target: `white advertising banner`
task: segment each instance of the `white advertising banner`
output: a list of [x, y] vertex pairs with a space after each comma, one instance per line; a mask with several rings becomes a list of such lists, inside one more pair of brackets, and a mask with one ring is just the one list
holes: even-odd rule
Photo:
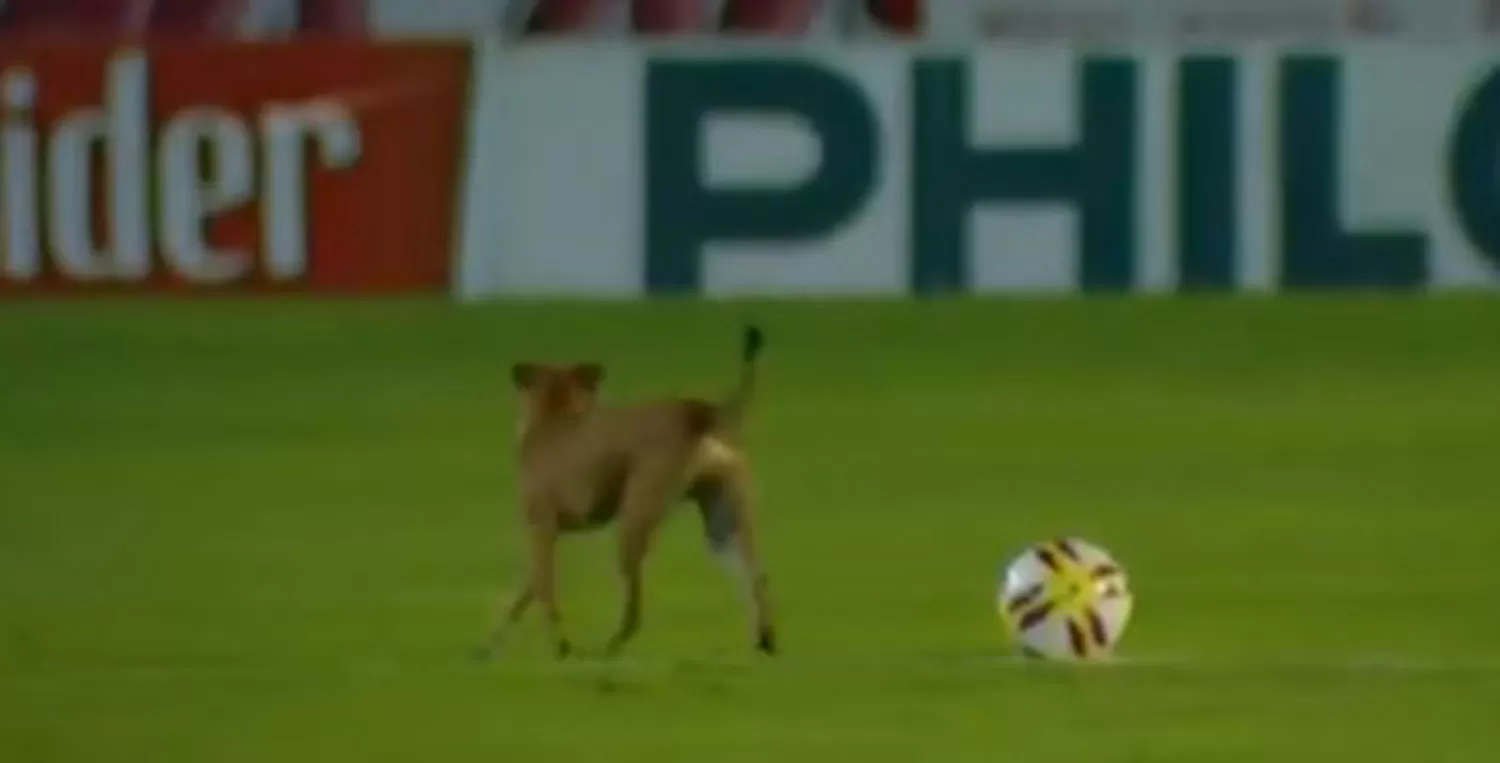
[[1373, 289], [1494, 288], [1500, 259], [1500, 60], [1485, 50], [1368, 45], [1331, 48], [1250, 48], [1086, 54], [1045, 46], [968, 50], [905, 46], [623, 45], [486, 46], [476, 59], [476, 117], [471, 131], [460, 278], [462, 296], [635, 297], [646, 295], [773, 296]]

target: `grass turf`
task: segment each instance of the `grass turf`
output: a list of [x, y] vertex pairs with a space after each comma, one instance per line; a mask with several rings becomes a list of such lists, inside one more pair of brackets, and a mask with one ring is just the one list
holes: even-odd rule
[[[1500, 448], [1500, 303], [1482, 299], [1360, 299], [727, 305], [498, 305], [462, 308], [433, 302], [35, 303], [0, 307], [0, 761], [265, 761], [556, 760], [1165, 761], [1491, 761], [1500, 738], [1500, 588], [1492, 553], [1500, 536], [1494, 475]], [[506, 364], [517, 357], [605, 361], [609, 395], [722, 388], [733, 371], [737, 321], [753, 313], [770, 332], [764, 395], [751, 429], [761, 472], [765, 550], [781, 612], [785, 656], [754, 660], [733, 586], [706, 555], [690, 512], [674, 518], [649, 565], [645, 631], [622, 661], [553, 663], [532, 620], [500, 661], [479, 665], [467, 657], [522, 564], [507, 456], [512, 423]], [[1140, 600], [1119, 667], [1076, 669], [1007, 661], [990, 600], [1001, 563], [1027, 541], [1076, 532], [1113, 548], [1130, 568]], [[606, 534], [572, 541], [563, 549], [564, 608], [574, 639], [596, 647], [612, 627], [617, 601]]]

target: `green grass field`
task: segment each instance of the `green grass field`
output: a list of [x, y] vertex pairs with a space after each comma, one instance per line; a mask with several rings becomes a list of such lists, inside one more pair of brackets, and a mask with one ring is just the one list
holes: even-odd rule
[[[790, 305], [499, 305], [463, 308], [435, 302], [33, 303], [0, 306], [0, 762], [391, 761], [1313, 761], [1488, 762], [1500, 755], [1500, 301], [1340, 299]], [[535, 620], [494, 664], [468, 657], [522, 565], [508, 456], [513, 423], [507, 366], [516, 357], [605, 361], [609, 396], [722, 389], [734, 370], [737, 325], [748, 314], [763, 320], [771, 341], [751, 446], [760, 460], [765, 550], [781, 612], [784, 657], [754, 659], [735, 589], [701, 544], [696, 515], [677, 514], [649, 564], [645, 631], [618, 663], [552, 661]], [[1001, 564], [1025, 543], [1069, 531], [1105, 544], [1128, 565], [1140, 601], [1118, 666], [1083, 668], [1020, 664], [1008, 658], [991, 601]], [[607, 534], [565, 545], [561, 593], [573, 636], [596, 648], [613, 626], [617, 601]]]

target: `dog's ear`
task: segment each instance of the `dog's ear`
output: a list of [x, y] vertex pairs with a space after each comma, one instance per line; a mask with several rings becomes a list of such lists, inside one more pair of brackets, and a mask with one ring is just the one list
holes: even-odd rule
[[521, 362], [513, 365], [511, 369], [512, 382], [517, 389], [528, 390], [540, 375], [540, 367], [536, 364], [528, 362]]
[[570, 371], [573, 377], [581, 387], [591, 392], [596, 391], [604, 378], [605, 372], [601, 363], [576, 363]]

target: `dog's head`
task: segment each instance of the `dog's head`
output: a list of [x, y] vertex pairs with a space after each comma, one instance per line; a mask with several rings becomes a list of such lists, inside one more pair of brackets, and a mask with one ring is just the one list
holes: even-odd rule
[[584, 413], [595, 405], [599, 386], [604, 376], [604, 369], [599, 363], [580, 363], [568, 365], [550, 365], [523, 361], [512, 366], [512, 381], [521, 398], [521, 414], [520, 429], [523, 433], [532, 426], [553, 419]]

